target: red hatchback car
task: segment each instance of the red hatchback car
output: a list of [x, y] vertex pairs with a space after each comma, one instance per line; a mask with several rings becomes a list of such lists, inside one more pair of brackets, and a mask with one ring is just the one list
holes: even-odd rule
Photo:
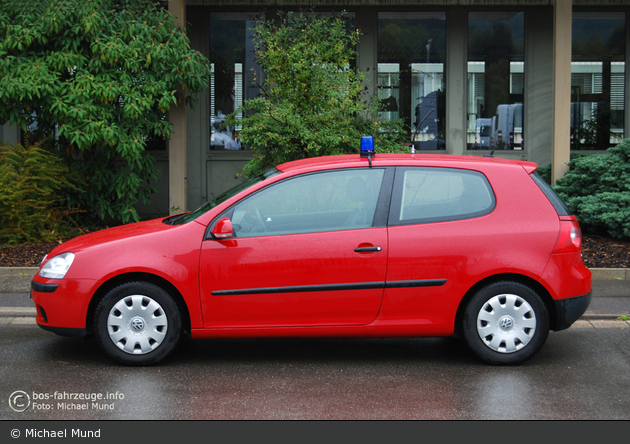
[[189, 213], [113, 228], [78, 237], [57, 247], [45, 258], [32, 284], [32, 298], [37, 307], [37, 322], [42, 328], [64, 335], [94, 335], [107, 354], [124, 364], [149, 365], [166, 358], [185, 333], [195, 338], [291, 337], [396, 337], [463, 336], [474, 353], [491, 364], [518, 364], [533, 356], [543, 346], [549, 331], [566, 329], [584, 313], [591, 300], [591, 274], [581, 260], [581, 236], [579, 225], [550, 187], [535, 174], [536, 163], [451, 155], [379, 154], [368, 158], [352, 155], [313, 158], [287, 163], [224, 194]]

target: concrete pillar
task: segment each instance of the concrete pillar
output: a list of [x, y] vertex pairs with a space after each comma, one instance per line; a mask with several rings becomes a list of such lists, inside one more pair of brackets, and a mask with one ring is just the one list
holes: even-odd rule
[[553, 41], [553, 7], [539, 7], [527, 10], [525, 18], [525, 77], [524, 118], [524, 154], [527, 160], [535, 162], [540, 166], [548, 166], [552, 160], [550, 148], [552, 144], [552, 132], [553, 106], [549, 99], [552, 95], [553, 89], [553, 47], [548, 43]]
[[[190, 209], [196, 208], [210, 199], [207, 192], [207, 173], [208, 151], [210, 144], [210, 95], [207, 89], [197, 95], [198, 103], [194, 109], [188, 108], [186, 112], [187, 142], [186, 150], [187, 158], [187, 177], [186, 181], [187, 195], [187, 203]], [[210, 44], [209, 11], [205, 6], [188, 6], [187, 13], [189, 28], [187, 34], [190, 40], [192, 49], [199, 51], [208, 59]]]
[[377, 54], [378, 32], [378, 14], [375, 8], [371, 7], [362, 7], [357, 9], [356, 16], [357, 27], [362, 33], [358, 47], [357, 61], [357, 67], [359, 71], [367, 71], [366, 76], [368, 92], [368, 97], [373, 97], [377, 92], [378, 81]]
[[467, 59], [467, 27], [468, 19], [466, 10], [462, 8], [450, 8], [447, 12], [446, 29], [446, 114], [446, 149], [448, 154], [464, 154], [466, 150], [466, 135]]
[[11, 146], [21, 142], [20, 137], [20, 133], [19, 129], [17, 125], [12, 125], [9, 121], [5, 124], [0, 126], [0, 141], [8, 142]]
[[563, 177], [569, 168], [568, 163], [570, 159], [570, 122], [571, 86], [572, 24], [572, 0], [555, 0], [554, 9], [553, 52], [553, 95], [552, 99], [553, 107], [552, 130], [552, 183]]
[[[168, 147], [169, 151], [169, 210], [170, 214], [178, 213], [183, 211], [187, 211], [187, 201], [186, 180], [187, 176], [186, 113], [186, 108], [183, 91], [178, 86], [178, 93], [182, 98], [178, 105], [171, 108], [169, 112], [169, 120], [173, 125], [173, 133], [169, 141]], [[169, 12], [174, 16], [176, 28], [184, 28], [186, 23], [186, 0], [169, 0], [168, 5]]]

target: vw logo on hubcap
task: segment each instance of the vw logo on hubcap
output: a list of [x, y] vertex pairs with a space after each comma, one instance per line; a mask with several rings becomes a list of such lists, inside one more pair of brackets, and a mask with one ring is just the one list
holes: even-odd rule
[[135, 317], [137, 318], [133, 318], [130, 324], [132, 329], [133, 330], [137, 332], [141, 331], [145, 328], [145, 323], [143, 319], [139, 317]]
[[504, 331], [511, 331], [514, 326], [514, 320], [509, 316], [503, 316], [499, 321], [499, 327]]

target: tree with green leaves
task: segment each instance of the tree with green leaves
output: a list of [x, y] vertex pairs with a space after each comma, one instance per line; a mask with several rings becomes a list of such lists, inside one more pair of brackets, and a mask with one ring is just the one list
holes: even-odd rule
[[[240, 135], [243, 142], [253, 150], [254, 158], [245, 168], [246, 175], [254, 175], [283, 162], [309, 157], [358, 152], [361, 135], [373, 135], [377, 151], [397, 151], [402, 149], [401, 143], [407, 136], [401, 121], [379, 121], [377, 102], [366, 99], [365, 74], [354, 69], [352, 65], [356, 57], [356, 46], [360, 37], [359, 29], [353, 30], [341, 15], [317, 16], [313, 13], [307, 14], [281, 14], [277, 21], [257, 20], [255, 28], [255, 47], [256, 59], [264, 74], [264, 81], [259, 83], [262, 93], [260, 97], [246, 101], [242, 109], [231, 115], [231, 124], [242, 127]], [[242, 121], [236, 117], [242, 112]]]
[[0, 5], [0, 124], [8, 121], [34, 134], [35, 138], [54, 140], [57, 149], [68, 157], [73, 169], [81, 172], [84, 179], [83, 192], [70, 195], [70, 203], [91, 211], [103, 221], [127, 222], [140, 220], [133, 206], [141, 199], [146, 203], [152, 189], [147, 185], [158, 177], [153, 158], [145, 153], [148, 141], [171, 136], [173, 129], [167, 118], [168, 110], [176, 104], [196, 104], [196, 94], [209, 86], [210, 65], [207, 59], [192, 48], [184, 30], [175, 28], [173, 17], [156, 2], [145, 0], [1, 0]]

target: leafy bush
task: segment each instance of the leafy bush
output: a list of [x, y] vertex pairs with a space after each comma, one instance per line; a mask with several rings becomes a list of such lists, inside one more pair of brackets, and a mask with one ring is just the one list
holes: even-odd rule
[[60, 198], [63, 192], [74, 187], [67, 166], [63, 160], [42, 148], [39, 143], [31, 145], [0, 145], [0, 243], [9, 245], [23, 243], [54, 242], [62, 238], [74, 235], [75, 231], [69, 217], [70, 210], [60, 206]]
[[[551, 184], [552, 166], [553, 165], [549, 164], [545, 166], [540, 166], [536, 169], [536, 173], [544, 180], [549, 184]], [[590, 155], [572, 151], [570, 155], [570, 160], [576, 160], [581, 157]]]
[[156, 2], [143, 0], [1, 0], [0, 5], [0, 124], [10, 120], [24, 131], [32, 131], [39, 140], [51, 135], [62, 153], [67, 153], [74, 168], [83, 172], [88, 192], [74, 195], [73, 200], [99, 219], [124, 223], [140, 220], [133, 206], [140, 200], [146, 201], [151, 191], [147, 183], [156, 179], [157, 171], [152, 158], [144, 154], [148, 141], [170, 137], [173, 129], [167, 118], [168, 110], [177, 103], [195, 105], [197, 94], [209, 85], [210, 62], [197, 51], [192, 49], [185, 31], [175, 27], [173, 16]]
[[562, 179], [558, 180], [554, 190], [568, 203], [573, 214], [577, 216], [583, 229], [592, 232], [604, 232], [611, 236], [618, 238], [630, 238], [630, 139], [625, 139], [619, 145], [609, 148], [606, 154], [582, 155], [572, 159], [569, 164], [570, 170]]
[[551, 164], [542, 167], [538, 167], [535, 172], [544, 180], [549, 184], [551, 184]]
[[[317, 16], [313, 13], [282, 14], [279, 21], [257, 21], [255, 27], [256, 59], [264, 72], [263, 96], [246, 102], [243, 108], [230, 116], [232, 125], [242, 125], [241, 140], [254, 151], [254, 158], [245, 168], [246, 175], [255, 175], [280, 163], [307, 157], [358, 152], [361, 135], [373, 135], [378, 151], [396, 151], [402, 148], [401, 143], [406, 136], [401, 121], [384, 122], [378, 120], [378, 108], [375, 100], [370, 107], [362, 97], [365, 92], [365, 75], [352, 67], [360, 34], [358, 30], [352, 30], [341, 16]], [[241, 121], [236, 119], [241, 111], [245, 115]]]

